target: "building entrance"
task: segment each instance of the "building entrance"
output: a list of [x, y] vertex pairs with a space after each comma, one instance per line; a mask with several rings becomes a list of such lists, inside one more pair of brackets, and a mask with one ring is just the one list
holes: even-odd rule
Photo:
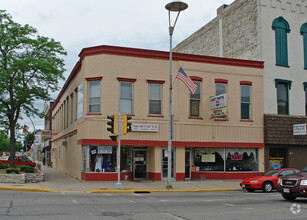
[[135, 149], [133, 151], [133, 179], [136, 180], [142, 179], [146, 179], [146, 150], [142, 149], [143, 150]]

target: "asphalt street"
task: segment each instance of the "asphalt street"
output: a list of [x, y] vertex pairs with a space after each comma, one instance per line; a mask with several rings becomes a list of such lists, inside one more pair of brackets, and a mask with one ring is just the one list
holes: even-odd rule
[[284, 200], [279, 193], [275, 192], [271, 193], [248, 193], [244, 191], [181, 193], [92, 193], [66, 193], [62, 192], [56, 193], [9, 191], [0, 191], [0, 219], [28, 220], [61, 219], [87, 220], [96, 219], [157, 219], [161, 220], [166, 219], [174, 220], [203, 219], [220, 219], [235, 220], [242, 219], [246, 220], [273, 219], [307, 219], [307, 200], [299, 199], [293, 203]]

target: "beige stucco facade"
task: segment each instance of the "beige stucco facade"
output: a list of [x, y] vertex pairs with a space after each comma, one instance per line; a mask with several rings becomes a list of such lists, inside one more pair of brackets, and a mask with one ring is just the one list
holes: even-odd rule
[[[168, 132], [169, 88], [169, 60], [166, 52], [107, 46], [96, 47], [83, 49], [80, 54], [80, 59], [62, 89], [52, 110], [52, 114], [54, 118], [52, 126], [54, 134], [53, 138], [52, 161], [56, 168], [78, 179], [91, 180], [103, 180], [105, 175], [110, 175], [105, 179], [110, 181], [112, 172], [99, 173], [95, 172], [89, 173], [91, 157], [98, 151], [90, 151], [96, 146], [113, 146], [112, 155], [117, 144], [109, 138], [107, 115], [117, 114], [119, 110], [119, 89], [121, 81], [132, 83], [132, 114], [132, 124], [157, 125], [158, 131], [133, 131], [121, 137], [121, 144], [127, 151], [129, 165], [125, 172], [129, 173], [128, 178], [134, 178], [135, 152], [139, 149], [146, 151], [146, 178], [157, 180], [163, 179], [163, 156], [162, 149], [167, 148]], [[256, 171], [261, 173], [264, 169], [263, 160], [264, 156], [263, 143], [263, 62], [192, 55], [173, 53], [172, 112], [174, 119], [174, 137], [172, 141], [174, 152], [174, 179], [181, 180], [185, 177], [187, 157], [186, 150], [189, 150], [190, 175], [201, 171], [192, 171], [195, 148], [215, 148], [224, 149], [228, 148], [253, 149], [257, 154], [258, 167]], [[194, 80], [200, 83], [199, 117], [190, 117], [190, 92], [181, 80], [175, 79], [176, 74], [180, 66]], [[211, 117], [210, 97], [215, 96], [215, 83], [222, 83], [226, 84], [227, 109], [228, 113], [227, 117], [215, 119]], [[149, 112], [149, 87], [151, 83], [161, 85], [161, 114], [152, 116]], [[250, 89], [250, 117], [247, 121], [241, 119], [240, 85], [248, 85]], [[89, 113], [89, 84], [93, 81], [100, 82], [99, 100], [100, 108], [99, 112]], [[225, 169], [224, 172], [219, 172], [219, 178], [230, 178]], [[82, 99], [79, 87], [82, 82], [84, 86]], [[234, 172], [233, 178], [240, 178], [240, 172]], [[79, 118], [80, 108], [83, 108], [83, 114]], [[242, 176], [251, 174], [249, 172], [241, 172]], [[112, 154], [106, 156], [111, 162]], [[90, 174], [96, 176], [91, 179]], [[194, 175], [196, 179], [200, 175]]]

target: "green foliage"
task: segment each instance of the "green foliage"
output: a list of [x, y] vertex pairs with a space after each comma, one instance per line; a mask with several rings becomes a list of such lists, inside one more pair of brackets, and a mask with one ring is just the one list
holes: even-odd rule
[[34, 167], [29, 167], [25, 169], [24, 172], [27, 173], [34, 173]]
[[14, 168], [7, 168], [6, 171], [7, 174], [19, 174], [19, 170]]
[[6, 164], [0, 163], [0, 169], [7, 169], [9, 167], [8, 164]]
[[[0, 10], [0, 126], [7, 128], [10, 132], [10, 139], [11, 155], [15, 155], [16, 149], [16, 138], [15, 134], [18, 127], [18, 120], [22, 119], [21, 110], [29, 117], [37, 116], [42, 117], [41, 109], [37, 109], [33, 104], [39, 100], [50, 101], [51, 99], [50, 93], [59, 90], [58, 81], [64, 78], [63, 74], [65, 70], [63, 56], [67, 54], [59, 42], [39, 35], [36, 29], [27, 24], [21, 25], [13, 21], [11, 16], [3, 10]], [[10, 160], [10, 166], [14, 166], [14, 160]]]
[[6, 152], [10, 151], [10, 141], [7, 135], [8, 134], [6, 134], [2, 131], [0, 131], [0, 152]]

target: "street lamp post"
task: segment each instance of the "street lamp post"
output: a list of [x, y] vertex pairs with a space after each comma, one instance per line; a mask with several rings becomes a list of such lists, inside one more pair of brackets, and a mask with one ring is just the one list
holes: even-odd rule
[[[177, 20], [179, 16], [180, 12], [188, 8], [188, 6], [186, 3], [179, 1], [173, 1], [169, 3], [164, 7], [168, 10], [169, 20], [169, 26], [170, 46], [170, 50], [169, 61], [170, 59], [169, 68], [169, 112], [168, 133], [168, 165], [167, 186], [171, 187], [172, 183], [171, 182], [172, 177], [171, 176], [172, 155], [172, 103], [172, 37]], [[173, 27], [171, 24], [171, 15], [170, 17], [171, 12], [177, 12], [177, 15]]]

